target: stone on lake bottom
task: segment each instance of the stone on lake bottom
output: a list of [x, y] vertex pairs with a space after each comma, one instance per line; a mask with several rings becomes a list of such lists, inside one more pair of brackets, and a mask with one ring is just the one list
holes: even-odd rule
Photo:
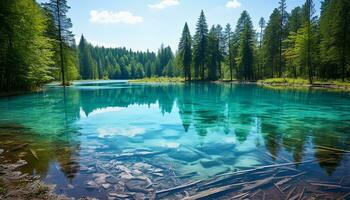
[[131, 196], [128, 194], [121, 194], [113, 192], [112, 192], [108, 194], [108, 196], [112, 197], [123, 198], [127, 198]]
[[153, 173], [153, 175], [161, 177], [165, 176], [161, 173]]
[[107, 183], [114, 184], [115, 184], [119, 181], [117, 180], [113, 177], [111, 176], [107, 176], [109, 177], [105, 177], [107, 178], [105, 179]]
[[200, 163], [204, 168], [210, 168], [212, 167], [221, 165], [221, 163], [219, 161], [215, 160], [206, 159], [202, 159], [201, 158]]
[[94, 181], [90, 181], [92, 180], [88, 181], [86, 184], [88, 189], [89, 188], [91, 189], [95, 189], [99, 188], [98, 184]]
[[107, 183], [106, 184], [102, 184], [102, 187], [106, 190], [110, 188], [111, 186], [111, 184]]
[[170, 157], [175, 159], [187, 162], [193, 162], [200, 159], [201, 157], [195, 152], [188, 149], [177, 149], [179, 150], [175, 150], [170, 153], [169, 154]]
[[131, 179], [126, 182], [125, 184], [128, 190], [132, 192], [137, 192], [146, 193], [150, 192], [145, 188], [148, 186], [149, 182], [145, 179], [135, 178], [136, 179]]

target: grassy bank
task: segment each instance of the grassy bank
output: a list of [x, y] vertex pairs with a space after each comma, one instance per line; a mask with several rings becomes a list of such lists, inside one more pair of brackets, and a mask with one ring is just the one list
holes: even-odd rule
[[304, 87], [333, 88], [340, 89], [338, 88], [345, 89], [350, 89], [350, 82], [344, 82], [336, 80], [323, 81], [321, 80], [315, 80], [313, 84], [310, 84], [308, 80], [306, 79], [299, 78], [295, 79], [291, 78], [271, 78], [269, 79], [259, 80], [257, 83], [260, 85], [277, 86], [296, 87]]
[[164, 83], [181, 82], [185, 82], [185, 79], [180, 77], [153, 77], [149, 78], [145, 78], [141, 79], [129, 80], [130, 83]]

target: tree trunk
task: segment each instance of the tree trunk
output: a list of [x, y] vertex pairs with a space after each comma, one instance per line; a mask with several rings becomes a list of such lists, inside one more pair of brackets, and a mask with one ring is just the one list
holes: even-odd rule
[[61, 24], [60, 11], [59, 0], [56, 0], [57, 13], [58, 19], [58, 30], [60, 47], [60, 63], [61, 67], [62, 83], [63, 87], [67, 86], [66, 85], [65, 80], [64, 63], [63, 47], [62, 30]]

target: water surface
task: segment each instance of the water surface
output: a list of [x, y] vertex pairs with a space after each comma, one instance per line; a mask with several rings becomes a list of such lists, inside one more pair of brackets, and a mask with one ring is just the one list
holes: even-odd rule
[[[29, 164], [20, 169], [24, 172], [40, 175], [44, 181], [57, 185], [57, 192], [75, 197], [90, 196], [105, 199], [110, 192], [128, 192], [116, 186], [129, 174], [141, 173], [152, 181], [156, 190], [169, 188], [185, 183], [213, 178], [227, 173], [254, 168], [260, 166], [293, 162], [300, 163], [288, 166], [296, 170], [304, 172], [302, 180], [332, 183], [340, 183], [343, 187], [350, 187], [350, 181], [344, 181], [344, 177], [350, 177], [349, 163], [350, 139], [350, 94], [345, 92], [330, 92], [319, 90], [274, 90], [252, 85], [202, 83], [192, 84], [130, 84], [124, 81], [100, 81], [98, 82], [80, 82], [64, 90], [58, 87], [50, 86], [41, 92], [0, 99], [0, 149], [9, 149], [1, 155], [1, 162], [13, 162], [19, 159], [27, 160]], [[15, 154], [9, 150], [21, 144], [28, 144], [29, 147], [17, 150]], [[334, 192], [342, 194], [350, 191], [348, 188], [342, 189], [337, 188]], [[35, 150], [39, 159], [34, 158], [28, 149]], [[117, 177], [115, 181], [105, 180], [107, 176]], [[172, 180], [163, 180], [171, 172]], [[315, 161], [304, 164], [302, 162], [311, 160]], [[100, 185], [109, 183], [104, 189]], [[123, 170], [121, 166], [129, 168]]]

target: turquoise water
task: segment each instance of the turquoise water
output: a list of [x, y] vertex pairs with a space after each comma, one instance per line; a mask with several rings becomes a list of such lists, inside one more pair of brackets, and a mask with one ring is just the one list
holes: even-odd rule
[[[105, 180], [106, 176], [118, 177], [122, 180], [127, 179], [121, 173], [133, 176], [138, 173], [151, 179], [156, 190], [168, 188], [188, 182], [212, 178], [227, 173], [254, 168], [260, 166], [292, 162], [301, 162], [312, 159], [316, 161], [309, 164], [295, 164], [290, 167], [306, 172], [304, 179], [338, 183], [342, 177], [350, 176], [349, 163], [350, 139], [350, 94], [346, 92], [330, 92], [319, 90], [281, 90], [264, 88], [252, 85], [203, 83], [191, 84], [131, 84], [124, 81], [100, 81], [96, 82], [77, 82], [74, 86], [64, 89], [52, 85], [41, 92], [0, 99], [0, 148], [10, 148], [21, 143], [27, 143], [37, 154], [40, 159], [34, 159], [30, 152], [24, 150], [16, 156], [10, 153], [2, 155], [3, 162], [8, 162], [18, 159], [25, 159], [29, 163], [22, 170], [30, 173], [39, 174], [45, 182], [56, 184], [58, 192], [74, 197], [89, 196], [105, 199], [109, 193], [121, 187], [112, 185], [124, 184]], [[152, 172], [142, 171], [139, 166], [143, 164], [151, 165]], [[174, 175], [174, 180], [163, 180], [167, 173]], [[111, 185], [102, 189], [101, 185], [107, 182]], [[343, 182], [346, 187], [350, 186], [348, 182]], [[322, 161], [331, 157], [331, 161]], [[123, 170], [120, 165], [129, 169]]]

